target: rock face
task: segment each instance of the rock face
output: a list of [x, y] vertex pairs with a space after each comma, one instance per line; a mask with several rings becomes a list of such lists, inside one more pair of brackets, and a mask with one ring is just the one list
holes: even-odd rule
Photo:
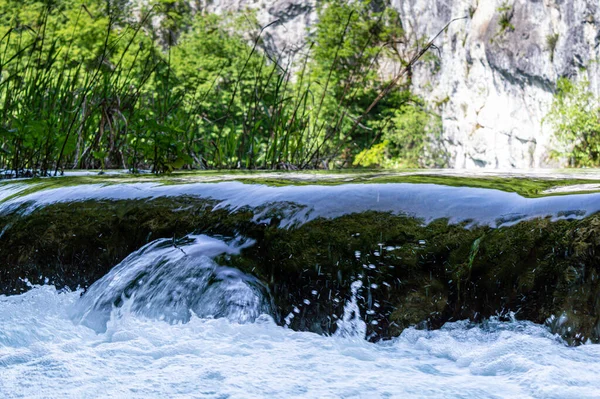
[[278, 0], [274, 1], [264, 0], [205, 0], [195, 7], [195, 9], [210, 13], [220, 14], [248, 10], [254, 11], [260, 25], [265, 26], [273, 22], [278, 21], [263, 32], [262, 37], [265, 43], [266, 51], [284, 57], [296, 54], [304, 47], [307, 41], [307, 34], [317, 18], [316, 5], [316, 0]]
[[[548, 158], [553, 139], [550, 127], [542, 123], [551, 103], [557, 79], [561, 76], [587, 78], [593, 91], [600, 95], [600, 3], [595, 0], [393, 0], [391, 4], [400, 14], [408, 33], [420, 38], [433, 38], [451, 19], [467, 17], [454, 23], [436, 40], [438, 60], [419, 63], [414, 70], [413, 89], [437, 108], [442, 117], [444, 144], [451, 156], [450, 166], [457, 168], [530, 168], [560, 166]], [[317, 19], [315, 1], [286, 0], [249, 2], [242, 0], [216, 0], [200, 6], [205, 11], [218, 13], [248, 8], [256, 10], [259, 23], [263, 25], [278, 19], [282, 22], [264, 32], [268, 49], [281, 54], [294, 54], [306, 41], [307, 32]]]
[[441, 3], [431, 0], [395, 0], [393, 4], [403, 15], [408, 27], [427, 37], [435, 35], [451, 19], [467, 16], [465, 20], [455, 21], [439, 40], [440, 56], [439, 69], [423, 63], [415, 70], [413, 83], [415, 90], [431, 102], [438, 102], [443, 120], [444, 134], [454, 167], [523, 168], [553, 166], [548, 157], [552, 136], [549, 126], [543, 124], [543, 118], [548, 112], [557, 79], [562, 76], [588, 78], [595, 93], [600, 91], [598, 59], [600, 55], [600, 3], [595, 0], [485, 0], [452, 0]]

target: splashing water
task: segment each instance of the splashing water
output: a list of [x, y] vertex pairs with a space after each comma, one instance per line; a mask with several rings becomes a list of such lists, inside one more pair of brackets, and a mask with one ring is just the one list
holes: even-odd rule
[[359, 303], [362, 281], [355, 281], [336, 334], [328, 337], [306, 332], [297, 332], [275, 325], [268, 290], [256, 279], [237, 270], [218, 265], [214, 257], [235, 255], [252, 241], [218, 239], [201, 235], [187, 237], [184, 241], [157, 240], [133, 253], [96, 283], [82, 297], [80, 292], [58, 291], [52, 286], [35, 286], [23, 295], [0, 296], [0, 398], [8, 398], [255, 398], [274, 397], [341, 398], [596, 398], [600, 398], [600, 345], [585, 345], [575, 348], [567, 347], [545, 327], [528, 322], [500, 322], [496, 318], [476, 326], [467, 322], [448, 323], [438, 331], [405, 330], [399, 338], [372, 344], [364, 340], [367, 326], [361, 317]]
[[218, 265], [212, 258], [224, 254], [237, 254], [239, 250], [252, 244], [252, 241], [235, 240], [228, 242], [203, 235], [189, 236], [182, 242], [177, 243], [170, 239], [158, 239], [130, 255], [101, 279], [94, 283], [71, 310], [71, 316], [75, 321], [83, 324], [99, 332], [105, 331], [112, 309], [116, 307], [126, 306], [131, 312], [155, 319], [164, 320], [172, 323], [189, 321], [193, 313], [200, 317], [224, 317], [232, 321], [241, 323], [254, 321], [258, 316], [264, 313], [268, 314], [272, 312], [267, 290], [258, 280], [235, 269]]
[[344, 313], [342, 319], [337, 322], [337, 329], [334, 335], [341, 337], [365, 339], [367, 327], [365, 322], [361, 319], [360, 310], [358, 304], [358, 293], [362, 286], [362, 281], [356, 281], [351, 284], [351, 297], [344, 307]]
[[600, 390], [600, 345], [566, 347], [541, 326], [526, 322], [500, 322], [496, 320], [477, 326], [464, 322], [449, 323], [438, 331], [406, 330], [397, 340], [375, 343], [336, 336], [328, 337], [306, 332], [297, 332], [277, 326], [268, 315], [259, 316], [254, 323], [239, 324], [225, 319], [202, 319], [192, 314], [188, 323], [171, 324], [133, 313], [125, 307], [113, 309], [104, 332], [98, 333], [84, 325], [72, 323], [67, 311], [79, 301], [80, 292], [58, 292], [51, 286], [41, 286], [17, 296], [0, 296], [0, 397], [5, 398], [238, 398], [290, 397], [313, 398], [598, 398]]

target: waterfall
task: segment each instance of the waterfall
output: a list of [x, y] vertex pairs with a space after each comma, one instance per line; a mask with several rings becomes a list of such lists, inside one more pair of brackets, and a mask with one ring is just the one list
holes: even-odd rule
[[106, 330], [106, 325], [114, 308], [126, 307], [136, 314], [173, 323], [189, 321], [193, 313], [202, 318], [225, 318], [239, 323], [252, 322], [263, 313], [271, 314], [271, 307], [267, 289], [255, 278], [233, 268], [221, 266], [212, 259], [219, 255], [235, 255], [242, 249], [252, 244], [252, 241], [239, 239], [227, 241], [202, 235], [189, 235], [184, 240], [158, 239], [131, 254], [102, 278], [93, 284], [74, 306], [71, 312], [73, 320], [101, 332]]

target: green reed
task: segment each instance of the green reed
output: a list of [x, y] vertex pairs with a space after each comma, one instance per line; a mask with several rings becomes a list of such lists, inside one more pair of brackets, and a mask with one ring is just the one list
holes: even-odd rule
[[[299, 69], [291, 60], [271, 59], [259, 46], [264, 27], [242, 57], [241, 67], [234, 76], [215, 75], [207, 88], [200, 89], [182, 76], [172, 58], [173, 46], [161, 48], [151, 27], [151, 19], [159, 10], [152, 8], [133, 22], [117, 14], [108, 16], [107, 22], [96, 33], [94, 57], [84, 56], [76, 49], [76, 41], [86, 33], [84, 26], [101, 20], [83, 5], [67, 23], [71, 34], [65, 35], [63, 26], [56, 22], [54, 5], [46, 5], [35, 24], [11, 26], [0, 39], [0, 167], [19, 176], [56, 174], [67, 169], [125, 168], [135, 172], [145, 168], [157, 173], [183, 168], [306, 168], [319, 167], [335, 158], [349, 141], [340, 134], [344, 118], [348, 120], [344, 106], [344, 99], [330, 100], [331, 78], [350, 20], [346, 23], [329, 70], [320, 80], [312, 76], [308, 67], [310, 50], [301, 58]], [[335, 105], [335, 112], [325, 111], [327, 101]], [[364, 71], [357, 69], [351, 72], [357, 75]]]

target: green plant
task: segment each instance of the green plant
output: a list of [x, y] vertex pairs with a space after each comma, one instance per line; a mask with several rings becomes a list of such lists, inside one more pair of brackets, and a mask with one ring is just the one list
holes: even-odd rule
[[372, 146], [358, 154], [354, 162], [354, 166], [380, 166], [397, 168], [442, 167], [446, 165], [448, 157], [444, 148], [440, 146], [441, 141], [441, 122], [438, 116], [428, 111], [422, 100], [414, 95], [405, 99], [404, 104], [394, 111], [388, 120], [382, 122], [380, 127], [383, 133], [383, 142]]
[[513, 15], [513, 9], [512, 5], [510, 5], [508, 1], [504, 1], [501, 6], [496, 9], [500, 14], [498, 22], [500, 27], [501, 34], [507, 30], [514, 30], [515, 28], [511, 22]]
[[468, 11], [469, 18], [472, 19], [477, 9], [477, 6], [469, 6]]
[[389, 158], [388, 151], [389, 144], [390, 144], [388, 140], [384, 140], [383, 142], [376, 144], [371, 147], [367, 149], [362, 150], [356, 157], [353, 162], [353, 166], [361, 166], [365, 167], [380, 166], [385, 166]]
[[[322, 93], [324, 106], [320, 110], [325, 118], [337, 122], [326, 130], [328, 135], [339, 137], [338, 141], [346, 148], [342, 158], [356, 166], [404, 167], [426, 164], [430, 155], [427, 151], [430, 141], [435, 135], [429, 135], [430, 115], [421, 99], [411, 94], [409, 87], [413, 68], [409, 61], [414, 55], [415, 49], [425, 48], [427, 44], [424, 40], [407, 36], [397, 13], [389, 8], [382, 12], [374, 10], [370, 1], [350, 3], [332, 0], [321, 12], [315, 42], [315, 49], [310, 67], [315, 80], [327, 70], [332, 71], [328, 75], [329, 81]], [[381, 77], [377, 70], [377, 64], [384, 58], [392, 58], [407, 68], [406, 80], [398, 89], [388, 93], [365, 115], [364, 110], [369, 108], [373, 100], [391, 84], [389, 80]], [[434, 55], [425, 53], [423, 60], [432, 63], [436, 69], [438, 58]], [[421, 121], [414, 126], [406, 122], [417, 118], [417, 114], [422, 116]], [[342, 21], [348, 21], [346, 34], [341, 34]], [[419, 112], [412, 106], [419, 103]], [[400, 144], [403, 133], [405, 142]], [[331, 54], [337, 54], [332, 60]]]
[[559, 33], [554, 33], [556, 34], [550, 34], [546, 36], [546, 43], [550, 52], [550, 60], [553, 61], [554, 59], [554, 55], [557, 43], [559, 38]]
[[[261, 48], [265, 28], [259, 28], [254, 15], [194, 15], [184, 0], [152, 0], [133, 13], [129, 2], [121, 0], [64, 0], [60, 2], [29, 0], [0, 0], [0, 168], [12, 170], [16, 176], [54, 174], [69, 168], [127, 168], [135, 173], [146, 168], [155, 173], [168, 173], [179, 168], [307, 168], [350, 165], [357, 153], [387, 139], [391, 158], [410, 156], [401, 150], [390, 126], [398, 126], [417, 135], [410, 143], [432, 134], [404, 127], [399, 121], [416, 117], [407, 102], [414, 101], [408, 83], [379, 100], [371, 112], [364, 112], [389, 83], [377, 73], [381, 57], [394, 57], [405, 65], [423, 41], [411, 42], [404, 34], [398, 14], [389, 8], [381, 11], [370, 1], [345, 2], [330, 0], [319, 9], [320, 16], [309, 52], [295, 64], [284, 65]], [[425, 151], [417, 157], [422, 165], [429, 155], [424, 147], [402, 145]], [[415, 163], [413, 154], [411, 160], [397, 160], [399, 165]], [[403, 43], [406, 53], [399, 52], [396, 43]], [[427, 113], [424, 103], [418, 107]]]
[[557, 84], [557, 90], [549, 112], [543, 122], [550, 124], [557, 138], [564, 148], [553, 152], [553, 157], [567, 157], [570, 166], [585, 167], [595, 167], [600, 165], [600, 101], [589, 89], [589, 83], [585, 80], [578, 83], [566, 78], [560, 78]]

